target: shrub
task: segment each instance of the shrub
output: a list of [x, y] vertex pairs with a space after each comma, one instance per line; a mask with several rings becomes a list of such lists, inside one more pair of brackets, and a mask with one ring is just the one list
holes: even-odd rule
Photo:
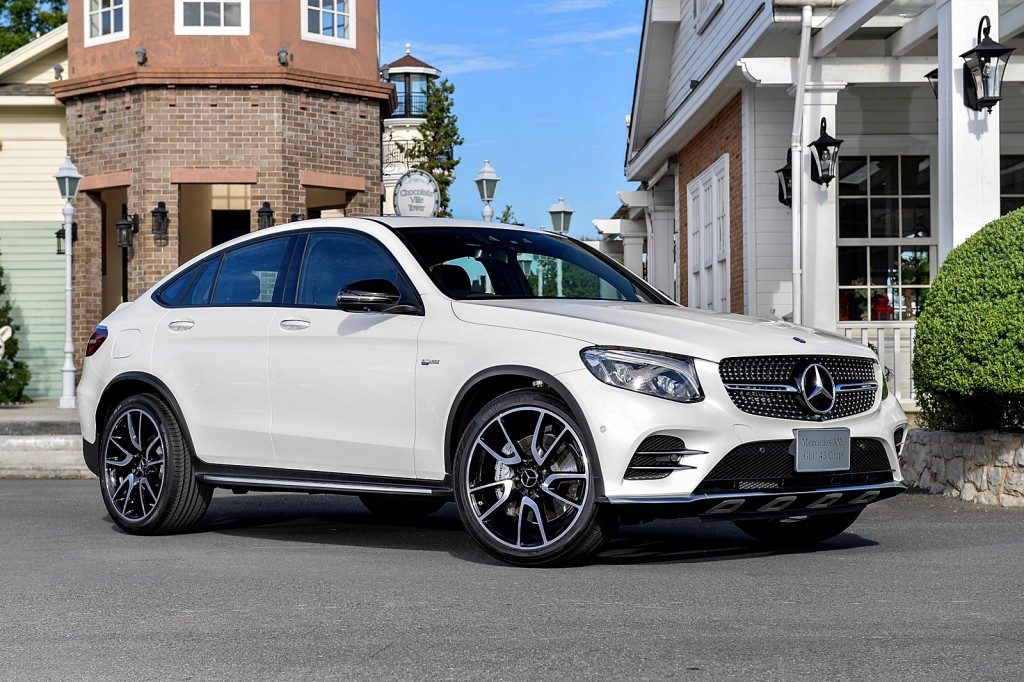
[[[15, 333], [4, 345], [4, 353], [0, 360], [0, 404], [9, 403], [31, 402], [23, 393], [30, 380], [32, 374], [24, 362], [15, 359], [18, 351], [18, 342], [16, 333], [20, 328], [13, 324], [11, 312], [12, 308], [11, 301], [0, 304], [0, 329], [8, 325]], [[4, 269], [0, 265], [0, 302], [7, 288], [3, 282]]]
[[979, 430], [983, 429], [1020, 430], [1024, 425], [1024, 208], [1010, 213], [990, 223], [950, 252], [938, 273], [918, 322], [913, 368], [924, 424], [930, 428], [954, 430]]

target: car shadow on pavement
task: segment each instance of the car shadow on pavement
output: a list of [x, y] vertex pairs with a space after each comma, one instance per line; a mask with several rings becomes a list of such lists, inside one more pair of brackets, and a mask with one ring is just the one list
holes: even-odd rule
[[[504, 565], [477, 547], [465, 530], [452, 503], [426, 517], [401, 521], [384, 520], [365, 509], [355, 497], [280, 493], [260, 494], [239, 496], [219, 495], [215, 497], [206, 516], [194, 532], [257, 538], [263, 540], [374, 548], [445, 552], [458, 559], [483, 564]], [[697, 563], [740, 560], [774, 555], [825, 552], [874, 546], [878, 543], [848, 531], [827, 542], [805, 548], [781, 549], [770, 548], [750, 538], [727, 522], [706, 523], [691, 518], [622, 526], [599, 553], [587, 560], [586, 564], [617, 565], [668, 563]]]

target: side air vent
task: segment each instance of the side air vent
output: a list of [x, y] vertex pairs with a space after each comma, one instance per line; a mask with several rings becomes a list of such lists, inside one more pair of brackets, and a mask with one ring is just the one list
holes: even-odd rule
[[633, 456], [627, 468], [624, 480], [653, 480], [666, 478], [674, 471], [691, 469], [695, 467], [681, 463], [688, 456], [708, 453], [701, 451], [687, 449], [683, 440], [675, 436], [661, 435], [652, 435], [645, 439], [640, 445]]

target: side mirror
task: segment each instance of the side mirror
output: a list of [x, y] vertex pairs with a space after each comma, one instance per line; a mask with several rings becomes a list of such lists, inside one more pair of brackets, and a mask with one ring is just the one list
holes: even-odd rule
[[389, 311], [398, 305], [402, 297], [400, 291], [394, 283], [385, 279], [370, 279], [355, 282], [344, 287], [339, 292], [336, 299], [337, 307], [343, 311], [356, 312], [378, 312]]

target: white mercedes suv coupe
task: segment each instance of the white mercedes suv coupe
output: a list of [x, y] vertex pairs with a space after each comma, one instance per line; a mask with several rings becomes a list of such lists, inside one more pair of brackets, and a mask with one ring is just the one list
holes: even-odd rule
[[834, 335], [774, 320], [698, 311], [679, 306], [613, 261], [573, 239], [551, 233], [489, 223], [388, 218], [314, 219], [256, 232], [215, 248], [185, 264], [136, 301], [124, 304], [97, 326], [89, 341], [78, 395], [86, 464], [101, 478], [101, 496], [114, 523], [131, 534], [186, 532], [203, 518], [214, 488], [356, 494], [376, 514], [407, 518], [431, 513], [453, 498], [465, 527], [484, 550], [511, 564], [537, 566], [578, 562], [601, 546], [620, 521], [687, 516], [731, 521], [757, 540], [779, 544], [814, 543], [844, 532], [867, 505], [904, 491], [898, 455], [908, 423], [871, 349]]

